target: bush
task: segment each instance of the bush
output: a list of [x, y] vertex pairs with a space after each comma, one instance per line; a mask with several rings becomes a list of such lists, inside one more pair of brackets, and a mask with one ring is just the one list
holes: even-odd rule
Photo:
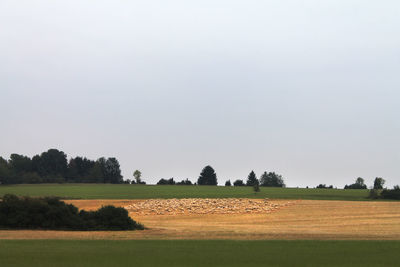
[[238, 180], [234, 181], [233, 185], [236, 186], [244, 186], [245, 185], [243, 181], [244, 180]]
[[369, 192], [369, 194], [368, 198], [372, 199], [376, 199], [380, 198], [379, 190], [375, 189], [371, 189]]
[[182, 182], [177, 182], [176, 185], [192, 185], [192, 182], [188, 179], [184, 180], [180, 181]]
[[384, 190], [376, 189], [371, 189], [369, 193], [369, 198], [374, 199], [391, 199], [400, 200], [400, 188], [397, 184], [393, 189], [382, 189]]
[[364, 179], [360, 177], [359, 177], [355, 180], [357, 181], [353, 184], [347, 185], [345, 185], [344, 189], [367, 189], [367, 187], [364, 182]]
[[231, 181], [229, 180], [227, 180], [225, 184], [225, 186], [231, 186]]
[[333, 189], [333, 185], [327, 186], [325, 185], [327, 184], [320, 184], [315, 188], [322, 189]]
[[400, 188], [397, 184], [393, 189], [383, 189], [383, 191], [381, 193], [381, 198], [386, 199], [395, 199], [400, 200]]
[[358, 184], [354, 183], [356, 184], [345, 185], [344, 189], [367, 189], [367, 186], [365, 184], [363, 185]]
[[167, 180], [165, 179], [160, 179], [157, 183], [157, 185], [175, 185], [175, 182], [173, 178], [171, 178]]
[[39, 229], [62, 230], [126, 230], [143, 229], [142, 225], [137, 223], [128, 216], [128, 212], [125, 209], [112, 206], [103, 207], [96, 211], [83, 211], [78, 212], [78, 208], [71, 204], [67, 204], [58, 198], [54, 197], [36, 198], [24, 197], [20, 198], [14, 195], [5, 195], [0, 203], [0, 228], [13, 229]]

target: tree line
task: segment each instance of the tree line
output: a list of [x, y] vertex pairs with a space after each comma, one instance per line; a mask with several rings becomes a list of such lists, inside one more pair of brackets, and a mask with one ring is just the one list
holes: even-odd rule
[[[49, 150], [31, 158], [20, 154], [11, 154], [8, 160], [0, 157], [0, 184], [20, 184], [25, 183], [29, 184], [38, 183], [109, 183], [146, 184], [141, 178], [141, 172], [137, 169], [133, 174], [134, 180], [124, 180], [121, 174], [120, 165], [117, 159], [113, 157], [109, 158], [101, 157], [96, 160], [92, 160], [78, 156], [67, 160], [67, 155], [62, 151], [55, 149], [49, 149]], [[229, 180], [225, 182], [225, 186], [253, 186], [255, 191], [259, 191], [259, 186], [272, 187], [286, 187], [282, 176], [273, 172], [264, 172], [258, 179], [254, 171], [251, 171], [246, 179], [238, 179], [232, 182]], [[200, 175], [194, 184], [188, 179], [177, 182], [172, 178], [159, 180], [157, 185], [217, 185], [217, 175], [213, 167], [208, 165], [202, 169]], [[378, 176], [374, 181], [373, 187], [370, 192], [370, 198], [379, 198], [400, 199], [400, 190], [398, 185], [391, 189], [384, 188], [385, 180]], [[354, 183], [349, 185], [345, 185], [344, 189], [367, 189], [364, 178], [358, 177]], [[331, 185], [319, 184], [316, 188], [328, 189], [334, 187]]]
[[[265, 172], [261, 175], [260, 179], [257, 179], [255, 172], [251, 171], [247, 178], [245, 182], [239, 179], [233, 182], [233, 186], [255, 186], [280, 187], [286, 187], [282, 176], [273, 172]], [[217, 179], [217, 175], [215, 171], [211, 166], [207, 165], [207, 166], [203, 168], [197, 181], [194, 185], [218, 185]], [[157, 183], [157, 185], [192, 185], [192, 183], [189, 179], [183, 180], [180, 182], [175, 182], [173, 178], [167, 179], [161, 178]], [[232, 186], [231, 180], [227, 180], [224, 186]]]
[[62, 151], [55, 149], [49, 149], [49, 150], [31, 158], [27, 156], [16, 154], [11, 154], [9, 160], [0, 157], [0, 184], [40, 183], [61, 183], [65, 182], [76, 183], [123, 183], [119, 161], [114, 157], [108, 158], [102, 157], [96, 160], [91, 160], [84, 157], [77, 157], [67, 160], [67, 155]]

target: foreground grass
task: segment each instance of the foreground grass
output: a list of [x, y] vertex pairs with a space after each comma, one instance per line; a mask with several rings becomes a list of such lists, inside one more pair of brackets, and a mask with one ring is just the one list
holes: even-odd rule
[[132, 240], [127, 241], [93, 240], [78, 241], [74, 240], [0, 240], [0, 258], [1, 266], [38, 266], [42, 267], [51, 266], [94, 266], [98, 267], [105, 266], [364, 266], [399, 266], [399, 259], [397, 254], [400, 249], [400, 241], [215, 241], [192, 241], [180, 240], [170, 241], [148, 240], [144, 241]]
[[161, 198], [226, 198], [230, 197], [241, 198], [263, 198], [286, 199], [334, 200], [367, 200], [368, 190], [319, 189], [289, 188], [272, 188], [262, 187], [260, 192], [256, 194], [253, 192], [252, 187], [234, 187], [212, 186], [178, 186], [134, 185], [119, 184], [115, 185], [111, 184], [39, 184], [37, 185], [0, 185], [0, 196], [8, 193], [23, 196], [59, 196], [64, 198], [81, 199], [138, 199]]

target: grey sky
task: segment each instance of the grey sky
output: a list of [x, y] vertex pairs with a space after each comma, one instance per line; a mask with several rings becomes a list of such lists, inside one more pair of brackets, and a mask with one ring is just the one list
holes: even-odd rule
[[260, 175], [263, 170], [275, 171], [283, 175], [288, 186], [315, 186], [321, 182], [341, 187], [354, 181], [357, 176], [364, 177], [369, 186], [377, 175], [384, 177], [389, 187], [400, 182], [400, 1], [284, 1], [222, 1], [115, 1], [30, 1], [2, 0], [0, 4], [0, 156], [7, 157], [14, 152], [31, 156], [51, 148], [59, 148], [71, 156], [83, 155], [93, 159], [103, 156], [118, 157], [125, 178], [131, 178], [135, 169], [142, 170], [145, 182], [153, 183], [162, 178], [190, 179], [195, 182], [203, 166], [210, 164], [216, 169], [220, 185], [227, 180], [244, 179], [253, 168]]

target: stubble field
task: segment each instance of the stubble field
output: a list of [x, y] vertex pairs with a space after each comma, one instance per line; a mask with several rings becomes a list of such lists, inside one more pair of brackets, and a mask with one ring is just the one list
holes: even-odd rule
[[165, 199], [143, 200], [66, 200], [82, 209], [92, 210], [110, 204], [127, 208], [132, 218], [144, 224], [148, 229], [144, 231], [111, 231], [99, 232], [22, 230], [18, 231], [0, 230], [0, 239], [222, 239], [251, 240], [278, 239], [347, 240], [351, 239], [364, 240], [400, 240], [400, 202], [323, 201], [319, 200], [280, 200], [258, 199], [231, 199]]

